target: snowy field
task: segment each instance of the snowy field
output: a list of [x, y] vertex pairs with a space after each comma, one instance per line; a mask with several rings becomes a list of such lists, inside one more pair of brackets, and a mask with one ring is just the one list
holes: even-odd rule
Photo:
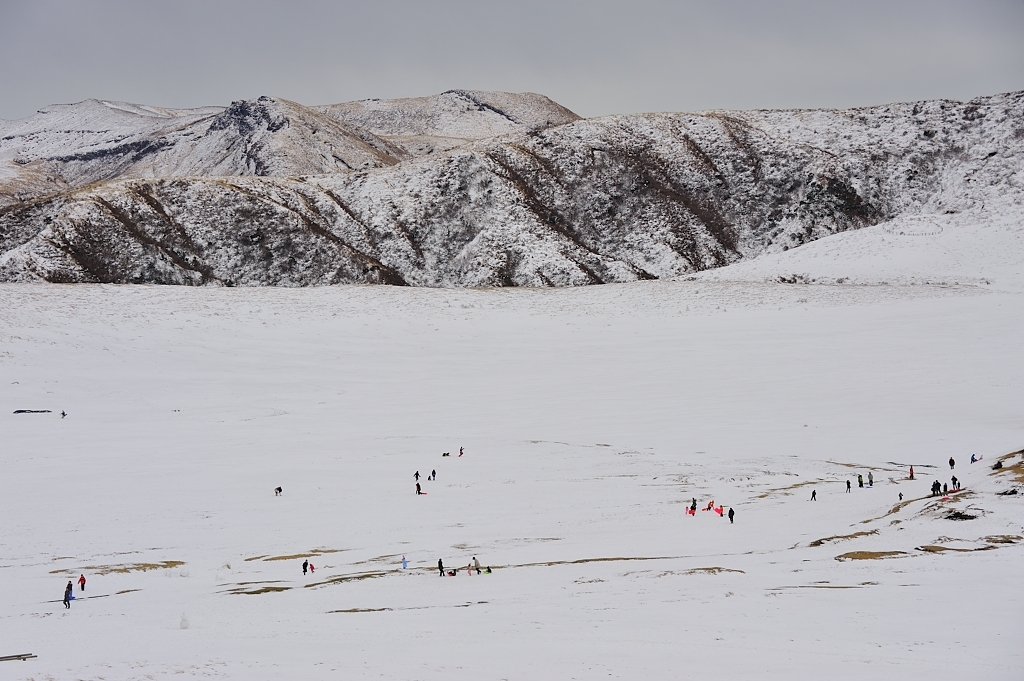
[[[1024, 655], [1024, 462], [1024, 285], [1020, 221], [973, 223], [948, 219], [939, 233], [906, 234], [893, 222], [687, 280], [555, 290], [441, 290], [353, 287], [292, 290], [30, 285], [0, 285], [0, 458], [6, 487], [0, 498], [0, 655], [36, 653], [28, 662], [0, 662], [0, 678], [27, 679], [726, 679], [922, 679], [950, 673], [969, 679], [1020, 679]], [[60, 601], [64, 584], [85, 572], [89, 584], [67, 611]], [[933, 479], [948, 483], [953, 473], [964, 488], [947, 499], [927, 497]], [[736, 511], [735, 523], [703, 509], [712, 500]], [[794, 273], [829, 284], [770, 283]], [[438, 473], [416, 497], [413, 474]], [[494, 574], [466, 574], [473, 555]], [[442, 579], [435, 568], [439, 557], [459, 575]], [[859, 489], [855, 476], [872, 472], [874, 487]], [[303, 577], [304, 557], [317, 569]]]

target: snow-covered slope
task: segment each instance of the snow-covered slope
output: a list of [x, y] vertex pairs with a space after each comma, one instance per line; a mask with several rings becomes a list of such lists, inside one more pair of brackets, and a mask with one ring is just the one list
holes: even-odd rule
[[405, 152], [371, 134], [287, 100], [262, 97], [257, 100], [235, 102], [227, 108], [208, 108], [182, 111], [95, 100], [49, 107], [24, 120], [0, 122], [0, 205], [95, 182], [117, 178], [144, 177], [323, 174], [355, 168], [378, 167], [395, 163]]
[[364, 128], [399, 145], [413, 155], [423, 155], [463, 146], [468, 142], [511, 133], [534, 131], [579, 120], [579, 116], [546, 97], [533, 93], [514, 93], [452, 90], [435, 96], [392, 100], [375, 99], [317, 107], [319, 111], [351, 124]]
[[[931, 679], [951, 674], [988, 681], [1017, 681], [1024, 658], [1024, 458], [1023, 294], [984, 286], [809, 286], [743, 281], [649, 281], [565, 289], [420, 289], [379, 286], [238, 289], [141, 286], [0, 286], [0, 462], [7, 485], [0, 497], [0, 639], [4, 654], [36, 653], [28, 662], [1, 662], [4, 678], [105, 680], [238, 679], [415, 679], [449, 681], [492, 679]], [[67, 610], [59, 602], [65, 583], [84, 573], [89, 583]], [[947, 499], [927, 496], [934, 479], [949, 484], [954, 474], [964, 487]], [[419, 497], [413, 493], [415, 471], [438, 473]], [[704, 508], [711, 501], [736, 511], [735, 524]], [[476, 556], [492, 575], [468, 575], [464, 567]], [[439, 558], [459, 575], [442, 579], [435, 570]], [[872, 473], [875, 484], [859, 489], [855, 477]], [[302, 575], [305, 557], [317, 571]]]
[[[329, 109], [353, 118], [337, 125], [366, 125], [364, 143], [377, 168], [315, 175], [287, 172], [289, 167], [328, 170], [327, 151], [315, 145], [316, 126], [295, 124], [309, 135], [276, 147], [259, 135], [283, 138], [272, 117], [250, 115], [244, 102], [219, 115], [208, 130], [234, 129], [231, 139], [258, 139], [263, 166], [239, 152], [233, 157], [250, 171], [217, 174], [272, 174], [278, 177], [117, 180], [0, 210], [0, 278], [9, 281], [79, 281], [292, 286], [360, 282], [444, 286], [559, 286], [673, 277], [721, 266], [766, 253], [783, 252], [822, 237], [908, 216], [959, 214], [967, 222], [997, 213], [1010, 225], [1024, 213], [1024, 92], [980, 98], [967, 103], [937, 101], [840, 111], [775, 111], [654, 114], [583, 120], [480, 139], [447, 151], [410, 158], [385, 138], [403, 132], [483, 135], [513, 124], [534, 127], [552, 120], [543, 101], [532, 119], [497, 96], [491, 99], [452, 92], [435, 98], [323, 108], [308, 115], [326, 117]], [[296, 149], [309, 154], [290, 166]]]

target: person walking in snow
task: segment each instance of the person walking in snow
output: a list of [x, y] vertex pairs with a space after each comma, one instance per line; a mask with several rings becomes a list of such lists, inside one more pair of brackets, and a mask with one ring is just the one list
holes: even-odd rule
[[438, 567], [440, 575], [440, 576], [444, 577], [445, 573], [443, 564], [442, 559], [438, 559]]
[[463, 447], [460, 446], [460, 450], [459, 457], [462, 457], [464, 453], [464, 451]]
[[69, 581], [65, 589], [63, 599], [63, 603], [66, 609], [70, 609], [70, 601], [73, 595], [73, 588], [72, 583], [73, 582]]
[[731, 508], [730, 508], [728, 513], [728, 517], [731, 523], [735, 522], [734, 521], [735, 513], [733, 509]]
[[816, 490], [812, 490], [812, 494], [810, 500], [812, 501], [816, 501]]
[[419, 495], [422, 494], [420, 483], [417, 482], [415, 485], [415, 494]]
[[899, 494], [899, 499], [901, 503], [902, 501], [904, 496], [902, 492], [900, 493]]
[[309, 563], [308, 560], [304, 560], [302, 564], [302, 569], [304, 577], [307, 573], [309, 567]]
[[910, 468], [909, 477], [910, 480], [914, 480], [914, 468], [911, 464]]
[[950, 457], [949, 461], [948, 462], [951, 470], [953, 470], [955, 465], [955, 461], [953, 457]]
[[401, 563], [402, 565], [402, 570], [407, 569], [407, 560], [405, 554], [404, 556], [403, 554]]
[[955, 475], [951, 477], [952, 489], [956, 490], [960, 489], [958, 485], [959, 481]]
[[81, 574], [78, 583], [80, 587], [80, 591], [84, 592], [85, 587], [86, 583], [86, 579], [83, 574]]
[[473, 560], [473, 565], [477, 574], [481, 574], [481, 569], [480, 564], [477, 558], [474, 555]]
[[420, 475], [418, 471], [419, 470], [417, 470], [414, 475], [414, 478], [417, 482], [419, 479]]
[[859, 488], [863, 488], [864, 484], [863, 475], [859, 474], [858, 474], [857, 478], [858, 480], [858, 484]]
[[873, 487], [873, 473], [869, 471], [868, 476], [868, 485], [869, 487]]
[[430, 479], [432, 480], [436, 480], [436, 470], [433, 470], [432, 468]]
[[848, 479], [846, 482], [846, 492], [849, 493], [851, 492], [851, 481]]

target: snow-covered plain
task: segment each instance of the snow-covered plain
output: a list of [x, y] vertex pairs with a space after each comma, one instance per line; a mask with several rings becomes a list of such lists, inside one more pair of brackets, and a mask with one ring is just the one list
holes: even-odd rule
[[[1018, 679], [1024, 658], [1023, 497], [996, 493], [1024, 487], [1021, 453], [1009, 457], [998, 474], [989, 465], [1024, 446], [1024, 303], [1020, 220], [953, 218], [931, 236], [891, 222], [691, 278], [569, 289], [419, 289], [363, 286], [297, 289], [0, 285], [0, 460], [6, 485], [0, 500], [0, 655], [35, 652], [37, 660], [0, 663], [4, 679], [273, 679], [922, 678], [951, 673], [970, 679]], [[949, 481], [951, 455], [965, 491], [946, 500], [927, 498], [932, 480]], [[462, 569], [475, 556], [494, 573], [439, 579], [435, 562]], [[711, 512], [684, 513], [692, 498], [736, 509], [735, 525]], [[86, 573], [88, 590], [66, 611], [60, 601], [64, 583]], [[415, 496], [413, 472], [438, 474]], [[859, 490], [855, 475], [871, 471], [875, 487]], [[828, 284], [779, 283], [796, 273]], [[317, 572], [304, 578], [299, 564], [308, 555]], [[45, 414], [11, 414], [16, 409], [51, 409]], [[977, 518], [947, 520], [954, 509]]]

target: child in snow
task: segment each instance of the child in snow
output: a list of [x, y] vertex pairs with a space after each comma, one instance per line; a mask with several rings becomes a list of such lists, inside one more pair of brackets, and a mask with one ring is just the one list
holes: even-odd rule
[[65, 589], [63, 600], [63, 603], [66, 609], [70, 609], [70, 601], [73, 595], [73, 588], [72, 583], [73, 582], [69, 581]]
[[417, 482], [415, 485], [415, 494], [419, 495], [422, 494], [420, 484]]

